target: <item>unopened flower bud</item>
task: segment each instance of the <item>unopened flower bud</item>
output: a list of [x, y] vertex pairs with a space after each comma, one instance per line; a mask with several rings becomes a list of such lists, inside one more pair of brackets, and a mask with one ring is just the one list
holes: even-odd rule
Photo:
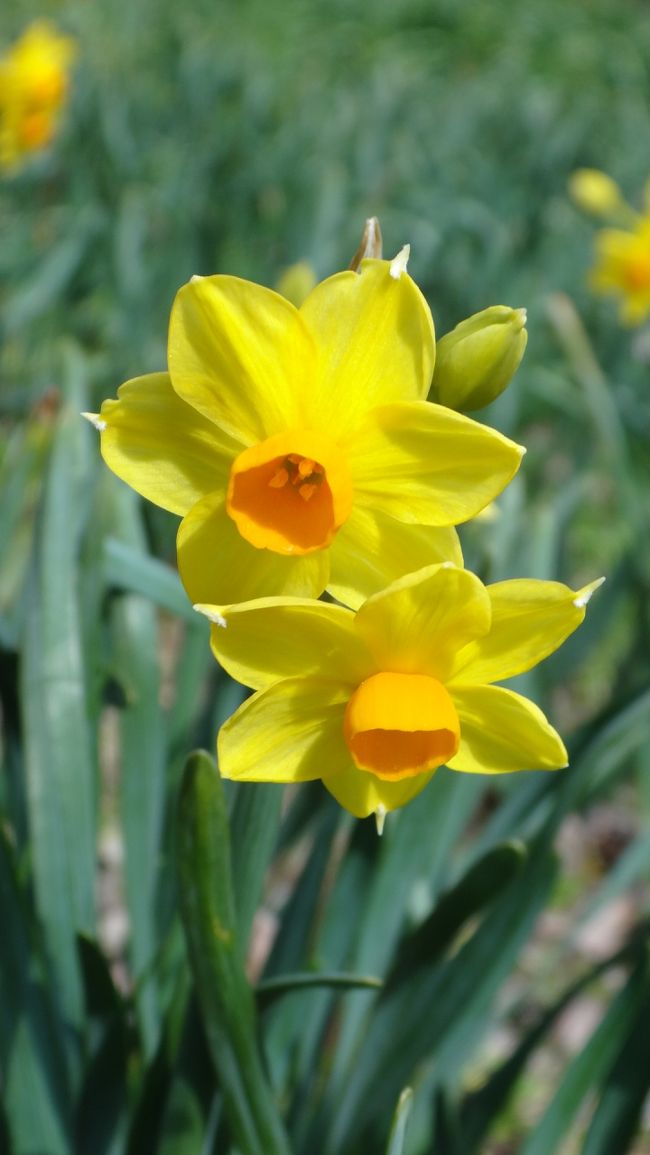
[[450, 408], [462, 411], [479, 409], [489, 404], [504, 391], [519, 366], [527, 343], [526, 310], [497, 305], [481, 311], [462, 321], [437, 343], [435, 369], [429, 399]]
[[584, 168], [574, 171], [569, 180], [569, 193], [575, 204], [583, 211], [597, 217], [609, 217], [613, 215], [617, 215], [625, 203], [618, 185], [614, 180], [605, 173], [595, 169]]

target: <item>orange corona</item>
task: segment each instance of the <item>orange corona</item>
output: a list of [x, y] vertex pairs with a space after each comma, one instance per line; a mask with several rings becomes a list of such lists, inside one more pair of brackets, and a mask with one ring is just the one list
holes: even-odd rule
[[252, 545], [286, 555], [306, 554], [326, 547], [350, 514], [352, 506], [352, 485], [341, 448], [322, 435], [313, 431], [294, 431], [272, 437], [243, 451], [232, 464], [225, 506], [242, 536]]
[[363, 681], [349, 700], [345, 714], [344, 735], [348, 748], [357, 767], [384, 779], [393, 781], [418, 775], [443, 765], [457, 753], [460, 739], [459, 719], [449, 693], [437, 679], [428, 675], [380, 672]]

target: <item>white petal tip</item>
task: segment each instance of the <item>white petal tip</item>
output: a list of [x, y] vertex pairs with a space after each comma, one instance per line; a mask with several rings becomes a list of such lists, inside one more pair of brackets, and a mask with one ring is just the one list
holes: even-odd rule
[[386, 816], [386, 808], [381, 804], [377, 806], [375, 813], [375, 818], [377, 833], [380, 837], [383, 833]]
[[389, 271], [392, 278], [398, 280], [407, 269], [408, 262], [410, 255], [410, 244], [407, 244], [401, 249], [391, 262]]
[[225, 616], [212, 606], [203, 604], [195, 604], [193, 607], [195, 611], [201, 614], [214, 624], [221, 628], [226, 629], [228, 624]]
[[107, 428], [107, 423], [97, 414], [82, 411], [81, 416], [91, 423], [97, 431], [102, 432]]
[[191, 276], [189, 284], [193, 284], [199, 282], [206, 278], [202, 275], [195, 274]]
[[603, 576], [583, 588], [576, 596], [573, 600], [573, 605], [577, 608], [584, 608], [590, 600], [593, 594], [607, 579]]

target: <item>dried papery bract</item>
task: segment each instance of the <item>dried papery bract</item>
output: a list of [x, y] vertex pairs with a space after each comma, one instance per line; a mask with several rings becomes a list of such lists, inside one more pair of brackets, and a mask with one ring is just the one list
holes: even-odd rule
[[349, 265], [350, 270], [358, 272], [362, 261], [368, 258], [381, 259], [383, 254], [383, 242], [379, 220], [376, 216], [366, 219], [359, 245]]

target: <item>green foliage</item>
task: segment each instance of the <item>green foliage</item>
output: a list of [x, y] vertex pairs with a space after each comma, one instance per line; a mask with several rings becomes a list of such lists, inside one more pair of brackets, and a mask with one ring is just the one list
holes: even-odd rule
[[[585, 296], [591, 230], [566, 201], [566, 179], [578, 164], [605, 168], [633, 198], [645, 180], [650, 17], [640, 0], [451, 2], [210, 2], [66, 0], [46, 12], [80, 40], [71, 105], [56, 148], [0, 183], [0, 763], [0, 1149], [8, 1155], [321, 1155], [491, 1155], [502, 1129], [525, 1155], [564, 1155], [570, 1141], [586, 1155], [632, 1152], [649, 1077], [650, 991], [647, 963], [649, 644], [650, 542], [646, 494], [650, 396], [641, 348], [620, 331], [610, 308]], [[379, 213], [388, 253], [411, 241], [413, 273], [427, 291], [440, 333], [490, 304], [528, 307], [530, 343], [522, 368], [485, 419], [529, 446], [522, 473], [500, 501], [500, 517], [464, 529], [466, 561], [490, 580], [522, 575], [582, 582], [607, 573], [583, 628], [525, 684], [570, 738], [571, 769], [558, 775], [526, 774], [491, 783], [441, 770], [417, 802], [388, 819], [384, 835], [341, 814], [322, 789], [222, 784], [209, 757], [186, 752], [214, 746], [216, 728], [242, 697], [209, 656], [207, 624], [189, 607], [173, 566], [174, 519], [144, 506], [101, 464], [93, 430], [78, 418], [129, 377], [164, 366], [168, 309], [177, 287], [194, 272], [227, 271], [272, 284], [290, 261], [306, 257], [322, 276], [346, 264], [369, 214]], [[636, 823], [610, 870], [597, 861], [569, 877], [561, 836], [620, 799]], [[599, 1002], [598, 1022], [530, 1104], [524, 1101], [533, 1064], [551, 1051], [558, 1021], [588, 993]], [[623, 897], [634, 910], [622, 941], [594, 961], [578, 950], [580, 933]], [[540, 952], [540, 921], [562, 912], [561, 886], [578, 894], [571, 934]], [[0, 37], [7, 40], [33, 16], [33, 6], [13, 0], [0, 14]], [[508, 1044], [494, 1055], [496, 1028]]]

